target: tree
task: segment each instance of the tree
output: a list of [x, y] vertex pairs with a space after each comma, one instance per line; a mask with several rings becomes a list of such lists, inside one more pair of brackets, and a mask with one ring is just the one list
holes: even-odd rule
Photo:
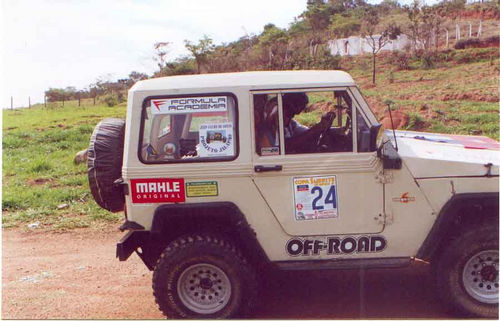
[[343, 38], [348, 37], [354, 34], [359, 32], [361, 27], [361, 21], [357, 17], [349, 16], [345, 16], [341, 14], [337, 14], [331, 17], [331, 23], [329, 28], [334, 37], [339, 38]]
[[191, 53], [194, 57], [196, 62], [197, 69], [197, 73], [207, 72], [209, 68], [209, 60], [208, 58], [210, 53], [212, 53], [215, 47], [213, 40], [206, 35], [204, 35], [203, 38], [198, 41], [198, 44], [194, 44], [187, 40], [185, 40], [185, 46]]
[[381, 34], [376, 34], [376, 29], [380, 28], [380, 18], [377, 11], [373, 10], [367, 10], [361, 27], [362, 35], [367, 41], [368, 44], [372, 51], [372, 62], [373, 66], [372, 79], [374, 85], [376, 81], [376, 57], [379, 51], [392, 40], [396, 39], [401, 33], [400, 27], [392, 23], [385, 26], [382, 26], [382, 30]]
[[127, 86], [130, 87], [136, 83], [138, 81], [148, 79], [148, 75], [147, 74], [135, 71], [133, 71], [129, 74], [127, 82]]
[[155, 54], [156, 55], [152, 58], [156, 61], [159, 68], [160, 72], [165, 68], [167, 61], [167, 55], [169, 50], [168, 47], [170, 46], [170, 42], [158, 42], [154, 44]]
[[440, 29], [441, 31], [441, 26], [444, 21], [443, 17], [446, 13], [447, 7], [442, 5], [434, 6], [430, 6], [422, 5], [419, 0], [415, 0], [411, 5], [404, 8], [407, 13], [409, 21], [409, 36], [412, 41], [414, 50], [421, 47], [426, 51], [430, 51], [434, 43], [434, 47], [437, 51]]

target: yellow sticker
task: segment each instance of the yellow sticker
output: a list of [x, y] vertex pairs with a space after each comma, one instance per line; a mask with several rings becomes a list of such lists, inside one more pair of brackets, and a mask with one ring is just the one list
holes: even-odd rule
[[218, 185], [217, 181], [205, 181], [201, 182], [187, 182], [186, 185], [186, 193], [187, 197], [197, 197], [214, 196], [218, 196]]

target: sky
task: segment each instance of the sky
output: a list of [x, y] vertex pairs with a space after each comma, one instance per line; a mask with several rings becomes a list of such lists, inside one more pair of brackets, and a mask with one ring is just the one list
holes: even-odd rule
[[2, 108], [10, 107], [11, 95], [14, 101], [14, 107], [27, 106], [29, 96], [32, 103], [43, 102], [44, 91], [50, 88], [64, 88], [68, 86], [84, 89], [98, 78], [112, 80], [126, 78], [132, 70], [152, 74], [157, 67], [153, 59], [154, 53], [153, 45], [157, 42], [171, 42], [168, 59], [172, 60], [188, 53], [184, 46], [184, 39], [196, 42], [206, 34], [217, 44], [234, 41], [247, 34], [259, 34], [268, 22], [284, 29], [306, 9], [306, 0], [162, 0], [12, 0], [0, 0], [1, 5], [0, 14], [1, 27], [0, 38], [2, 58], [0, 62], [1, 87], [0, 92], [0, 103]]

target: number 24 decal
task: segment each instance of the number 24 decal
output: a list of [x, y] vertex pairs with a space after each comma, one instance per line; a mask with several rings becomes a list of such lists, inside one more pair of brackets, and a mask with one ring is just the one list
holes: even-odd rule
[[[325, 207], [316, 203], [321, 200], [323, 196], [323, 190], [320, 186], [316, 186], [311, 189], [311, 194], [315, 195], [317, 190], [318, 194], [313, 200], [312, 205], [313, 210], [323, 210]], [[332, 208], [337, 208], [336, 199], [336, 195], [335, 186], [330, 186], [328, 192], [324, 201], [324, 205], [326, 206], [328, 204], [332, 204]]]

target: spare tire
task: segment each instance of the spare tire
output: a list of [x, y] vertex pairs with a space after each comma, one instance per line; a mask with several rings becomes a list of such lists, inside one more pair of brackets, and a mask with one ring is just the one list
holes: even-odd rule
[[103, 120], [96, 126], [90, 139], [90, 143], [88, 151], [88, 174], [90, 190], [96, 202], [103, 208], [112, 212], [122, 211], [125, 203], [124, 195], [122, 186], [113, 183], [121, 177], [123, 154], [125, 123], [124, 119], [108, 118]]

